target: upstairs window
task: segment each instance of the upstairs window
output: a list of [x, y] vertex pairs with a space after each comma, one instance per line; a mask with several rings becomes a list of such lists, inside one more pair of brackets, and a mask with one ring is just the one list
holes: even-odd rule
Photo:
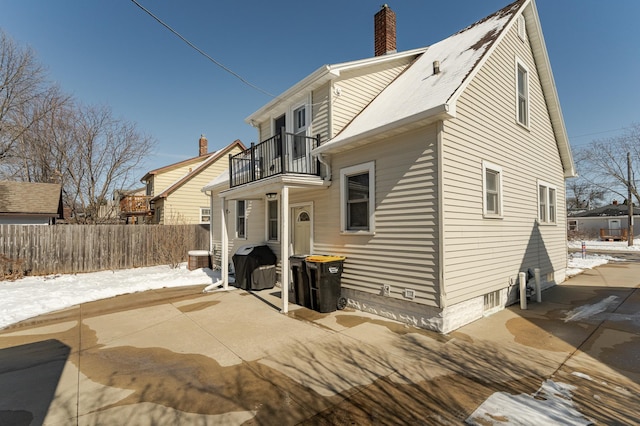
[[529, 73], [526, 67], [519, 61], [517, 61], [517, 119], [518, 123], [529, 128]]

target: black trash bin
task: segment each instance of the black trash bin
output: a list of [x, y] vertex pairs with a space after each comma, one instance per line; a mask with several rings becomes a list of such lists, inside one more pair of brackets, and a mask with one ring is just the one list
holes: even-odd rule
[[294, 295], [294, 303], [307, 308], [311, 308], [311, 303], [309, 285], [309, 279], [306, 267], [305, 258], [306, 260], [307, 255], [294, 255], [289, 258], [292, 274]]
[[341, 278], [345, 257], [339, 256], [328, 256], [315, 255], [306, 257], [305, 261], [309, 282], [309, 288], [311, 308], [321, 313], [332, 312], [339, 308], [344, 308], [344, 303], [341, 297]]
[[268, 246], [264, 245], [246, 245], [240, 247], [235, 253], [232, 258], [235, 271], [235, 286], [242, 289], [249, 290], [258, 290], [274, 288], [276, 280], [276, 264], [277, 260], [276, 256]]

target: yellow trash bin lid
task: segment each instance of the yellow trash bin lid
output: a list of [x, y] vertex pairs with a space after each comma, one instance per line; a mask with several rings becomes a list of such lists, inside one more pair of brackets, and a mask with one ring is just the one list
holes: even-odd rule
[[343, 261], [347, 258], [343, 256], [318, 255], [312, 255], [305, 258], [305, 262], [322, 263], [338, 261]]

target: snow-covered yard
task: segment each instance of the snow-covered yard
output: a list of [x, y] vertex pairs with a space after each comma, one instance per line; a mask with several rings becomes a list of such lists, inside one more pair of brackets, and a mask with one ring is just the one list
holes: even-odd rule
[[[220, 272], [207, 269], [188, 270], [185, 263], [175, 270], [167, 266], [161, 266], [114, 271], [105, 271], [93, 273], [63, 275], [26, 277], [15, 281], [0, 281], [0, 329], [20, 321], [43, 314], [70, 307], [78, 304], [130, 293], [162, 288], [195, 285], [202, 284], [204, 288], [217, 282], [220, 278]], [[583, 260], [580, 252], [570, 255], [567, 276], [579, 274], [583, 270], [606, 263], [615, 257], [588, 254]], [[640, 250], [640, 243], [628, 248], [626, 243], [587, 241], [587, 252], [607, 249], [620, 251], [629, 250]], [[569, 242], [569, 248], [581, 248], [581, 242]]]

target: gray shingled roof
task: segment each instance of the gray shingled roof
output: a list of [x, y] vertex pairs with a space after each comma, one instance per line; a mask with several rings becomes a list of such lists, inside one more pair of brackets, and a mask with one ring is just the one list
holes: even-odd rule
[[[594, 209], [581, 213], [573, 215], [572, 217], [608, 217], [623, 216], [628, 215], [628, 206], [625, 204], [611, 204], [606, 206]], [[640, 208], [634, 206], [634, 215], [640, 215]]]
[[48, 216], [57, 216], [61, 211], [61, 184], [21, 182], [0, 181], [0, 214], [4, 215], [11, 214], [43, 215]]

